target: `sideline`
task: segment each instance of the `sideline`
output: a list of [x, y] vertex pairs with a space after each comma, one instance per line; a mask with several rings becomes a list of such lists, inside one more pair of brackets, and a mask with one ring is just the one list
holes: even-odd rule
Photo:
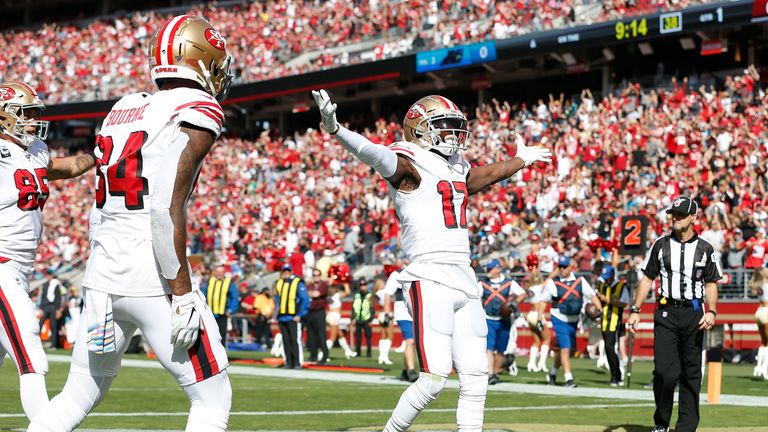
[[[554, 396], [603, 398], [605, 399], [654, 402], [653, 392], [649, 390], [612, 389], [583, 387], [572, 388], [534, 384], [500, 383], [488, 388], [489, 393], [505, 393], [530, 394]], [[239, 375], [278, 378], [319, 380], [321, 381], [392, 385], [404, 387], [409, 384], [391, 376], [387, 376], [325, 371], [271, 369], [246, 366], [230, 365], [228, 371], [230, 375]], [[748, 406], [753, 407], [768, 407], [768, 397], [722, 394], [720, 405]], [[162, 369], [162, 365], [155, 360], [123, 359], [122, 366], [155, 369]], [[48, 354], [48, 362], [65, 363], [69, 364], [71, 360], [70, 356], [54, 354]], [[447, 380], [446, 388], [458, 389], [458, 380]], [[706, 393], [701, 393], [701, 404], [706, 406]]]

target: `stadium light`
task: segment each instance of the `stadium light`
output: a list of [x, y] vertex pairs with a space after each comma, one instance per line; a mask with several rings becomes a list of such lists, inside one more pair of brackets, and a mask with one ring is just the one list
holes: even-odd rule
[[562, 59], [566, 65], [571, 66], [575, 64], [576, 64], [576, 60], [573, 54], [567, 52], [562, 54]]
[[639, 49], [643, 55], [653, 55], [654, 52], [652, 47], [649, 43], [645, 42], [641, 43], [639, 43], [638, 46]]
[[602, 51], [602, 53], [604, 57], [607, 61], [612, 61], [615, 59], [615, 55], [611, 49], [606, 47]]
[[695, 42], [694, 42], [693, 38], [689, 37], [682, 37], [679, 39], [682, 49], [687, 50], [692, 50], [696, 48]]

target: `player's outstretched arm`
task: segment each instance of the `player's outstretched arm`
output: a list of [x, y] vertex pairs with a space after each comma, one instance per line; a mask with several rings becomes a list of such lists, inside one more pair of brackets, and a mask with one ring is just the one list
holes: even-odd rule
[[320, 110], [322, 128], [327, 132], [335, 136], [345, 149], [351, 153], [362, 162], [371, 167], [395, 187], [399, 188], [401, 183], [406, 179], [417, 180], [416, 187], [420, 179], [415, 169], [407, 159], [398, 157], [396, 153], [385, 146], [375, 144], [363, 136], [340, 125], [336, 118], [336, 111], [337, 105], [331, 101], [330, 97], [326, 91], [322, 90], [311, 92]]
[[517, 153], [512, 159], [481, 166], [471, 168], [467, 180], [467, 188], [470, 195], [477, 193], [489, 186], [512, 176], [519, 170], [536, 162], [540, 162], [551, 163], [551, 150], [538, 146], [526, 147], [524, 141], [521, 136], [517, 135], [516, 139], [517, 149]]
[[176, 169], [170, 168], [161, 172], [156, 180], [151, 203], [150, 217], [154, 252], [164, 278], [168, 281], [172, 294], [171, 342], [176, 349], [185, 350], [192, 346], [197, 339], [201, 321], [200, 311], [205, 308], [205, 303], [199, 291], [192, 291], [192, 286], [186, 252], [187, 228], [186, 205], [197, 175], [204, 159], [212, 147], [215, 137], [207, 130], [183, 123], [180, 131], [169, 147], [168, 160], [175, 161]]
[[73, 156], [61, 158], [50, 158], [47, 170], [47, 177], [49, 181], [72, 178], [77, 177], [85, 173], [95, 166], [95, 157], [91, 154], [82, 154]]

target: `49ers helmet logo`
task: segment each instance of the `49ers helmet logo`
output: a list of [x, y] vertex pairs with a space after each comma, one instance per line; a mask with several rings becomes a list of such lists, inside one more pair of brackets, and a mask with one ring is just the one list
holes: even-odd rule
[[205, 37], [208, 42], [215, 48], [223, 51], [226, 47], [226, 43], [220, 34], [216, 29], [212, 28], [205, 29]]
[[9, 87], [0, 87], [0, 101], [6, 101], [11, 99], [16, 96], [16, 94], [15, 90]]
[[406, 115], [407, 119], [413, 119], [418, 118], [422, 116], [426, 113], [426, 109], [424, 105], [420, 104], [414, 104], [410, 109]]

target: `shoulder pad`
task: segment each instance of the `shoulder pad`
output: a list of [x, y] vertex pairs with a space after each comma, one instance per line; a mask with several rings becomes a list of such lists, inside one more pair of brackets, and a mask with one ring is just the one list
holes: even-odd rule
[[399, 141], [388, 145], [387, 147], [391, 150], [400, 155], [406, 156], [412, 159], [415, 158], [416, 152], [422, 149], [418, 146], [410, 142], [404, 141]]
[[225, 119], [223, 109], [216, 99], [204, 92], [200, 90], [188, 88], [177, 88], [157, 93], [162, 95], [163, 98], [167, 98], [167, 105], [172, 108], [171, 118], [178, 122], [185, 122], [195, 126], [209, 130], [217, 137], [219, 136]]

